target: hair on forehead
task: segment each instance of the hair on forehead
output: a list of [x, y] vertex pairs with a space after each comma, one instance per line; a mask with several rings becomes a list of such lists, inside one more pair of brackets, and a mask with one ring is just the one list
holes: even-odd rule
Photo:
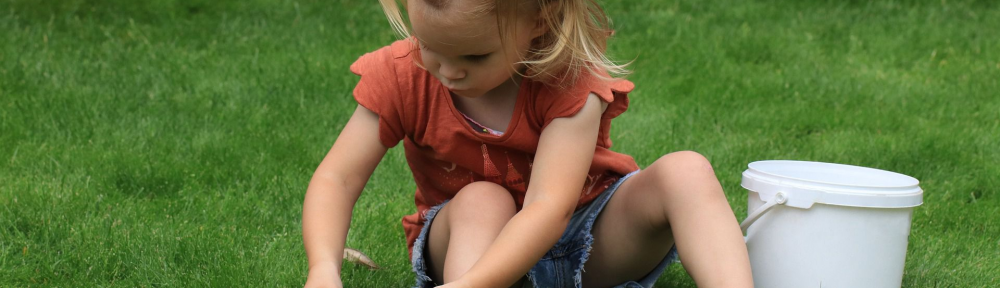
[[[468, 12], [474, 14], [480, 14], [484, 13], [493, 12], [496, 8], [496, 1], [486, 0], [414, 0], [417, 1], [422, 1], [429, 6], [435, 10], [439, 11], [443, 11], [447, 9], [452, 6], [455, 2], [460, 1], [472, 1], [476, 2]], [[505, 0], [499, 0], [502, 1], [507, 1]]]

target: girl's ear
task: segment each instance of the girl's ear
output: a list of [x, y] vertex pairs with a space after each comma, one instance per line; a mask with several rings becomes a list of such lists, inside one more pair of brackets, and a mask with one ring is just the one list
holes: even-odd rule
[[561, 6], [560, 1], [547, 1], [547, 3], [542, 4], [535, 19], [535, 24], [531, 31], [531, 39], [534, 39], [543, 35], [549, 32], [550, 27], [549, 23], [553, 21], [558, 21], [557, 16]]

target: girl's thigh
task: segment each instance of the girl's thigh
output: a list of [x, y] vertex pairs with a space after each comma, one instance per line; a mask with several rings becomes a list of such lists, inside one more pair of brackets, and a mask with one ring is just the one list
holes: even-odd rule
[[666, 221], [657, 183], [662, 180], [654, 167], [649, 167], [628, 179], [622, 184], [611, 198], [596, 220], [592, 232], [594, 239], [590, 256], [584, 266], [583, 281], [584, 287], [610, 287], [630, 281], [641, 279], [648, 274], [662, 262], [674, 245], [674, 240]]

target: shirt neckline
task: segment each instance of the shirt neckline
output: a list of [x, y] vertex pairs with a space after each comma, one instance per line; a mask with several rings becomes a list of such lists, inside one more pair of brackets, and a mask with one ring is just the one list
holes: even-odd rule
[[524, 102], [526, 97], [527, 82], [528, 78], [524, 76], [521, 80], [518, 87], [518, 91], [516, 96], [514, 110], [508, 123], [504, 130], [503, 134], [498, 136], [487, 133], [481, 133], [474, 130], [471, 126], [467, 124], [462, 112], [458, 110], [447, 88], [439, 82], [437, 84], [439, 97], [443, 97], [447, 103], [456, 121], [460, 123], [463, 128], [468, 134], [472, 134], [482, 140], [497, 142], [502, 142], [509, 138], [514, 132], [520, 119], [523, 109]]

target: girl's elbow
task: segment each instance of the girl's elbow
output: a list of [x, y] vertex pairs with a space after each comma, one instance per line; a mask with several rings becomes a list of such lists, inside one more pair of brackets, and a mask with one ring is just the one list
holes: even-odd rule
[[562, 216], [560, 219], [563, 223], [568, 225], [575, 211], [575, 206], [577, 205], [571, 205], [567, 208], [564, 208], [562, 212]]
[[555, 218], [559, 226], [564, 228], [568, 226], [570, 222], [575, 211], [576, 203], [573, 203], [573, 205], [558, 205], [558, 207], [551, 207], [552, 211], [555, 211]]
[[527, 210], [535, 210], [538, 212], [531, 212], [535, 215], [547, 215], [546, 218], [551, 219], [552, 223], [561, 227], [566, 227], [569, 223], [575, 211], [577, 203], [577, 199], [563, 199], [541, 198], [530, 199], [530, 198], [525, 201], [522, 211]]

